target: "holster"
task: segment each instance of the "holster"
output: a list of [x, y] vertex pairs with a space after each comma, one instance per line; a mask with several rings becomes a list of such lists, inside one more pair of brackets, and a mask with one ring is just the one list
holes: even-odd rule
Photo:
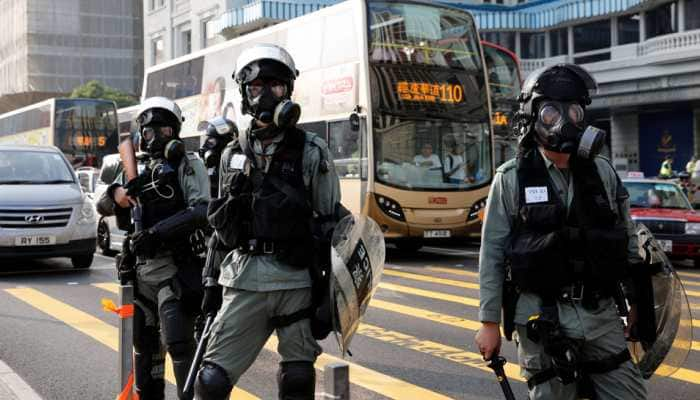
[[195, 255], [188, 251], [174, 252], [173, 256], [177, 269], [176, 275], [171, 279], [170, 286], [174, 294], [181, 302], [187, 311], [194, 315], [199, 313], [204, 291], [202, 281], [202, 271], [204, 264], [204, 259]]

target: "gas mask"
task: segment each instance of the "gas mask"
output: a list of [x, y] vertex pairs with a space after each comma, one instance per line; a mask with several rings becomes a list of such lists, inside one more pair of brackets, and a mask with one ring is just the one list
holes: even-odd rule
[[266, 124], [272, 124], [281, 129], [295, 126], [300, 116], [301, 112], [300, 106], [288, 99], [288, 85], [280, 80], [272, 79], [262, 79], [258, 78], [247, 84], [245, 89], [248, 112], [256, 119]]
[[601, 151], [605, 138], [605, 132], [597, 128], [590, 126], [583, 128], [585, 114], [584, 109], [578, 102], [550, 101], [544, 101], [540, 106], [534, 126], [537, 142], [541, 144], [545, 149], [561, 153], [576, 154], [580, 157], [586, 159], [591, 159]]
[[175, 137], [173, 129], [167, 126], [146, 126], [141, 129], [139, 144], [141, 150], [148, 153], [154, 159], [162, 158], [172, 163], [178, 163], [185, 154], [184, 143]]
[[221, 154], [225, 146], [229, 142], [222, 138], [215, 136], [207, 136], [205, 141], [199, 150], [199, 155], [203, 160], [205, 164], [206, 168], [214, 168], [218, 167], [220, 162]]

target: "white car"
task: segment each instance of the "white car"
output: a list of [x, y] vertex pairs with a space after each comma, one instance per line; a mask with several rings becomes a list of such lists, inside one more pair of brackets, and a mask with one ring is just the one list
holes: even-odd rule
[[0, 258], [33, 258], [70, 257], [72, 263], [75, 268], [89, 268], [92, 263], [96, 246], [96, 215], [93, 203], [81, 188], [79, 181], [69, 162], [58, 148], [51, 146], [32, 146], [0, 145]]

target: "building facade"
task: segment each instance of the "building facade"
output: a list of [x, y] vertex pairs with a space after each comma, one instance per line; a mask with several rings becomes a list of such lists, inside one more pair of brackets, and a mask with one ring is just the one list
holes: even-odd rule
[[0, 4], [0, 25], [4, 26], [4, 33], [0, 38], [0, 113], [5, 112], [49, 98], [69, 94], [74, 88], [91, 80], [96, 80], [131, 94], [139, 93], [143, 74], [142, 3], [137, 0], [36, 0], [16, 1], [2, 0]]

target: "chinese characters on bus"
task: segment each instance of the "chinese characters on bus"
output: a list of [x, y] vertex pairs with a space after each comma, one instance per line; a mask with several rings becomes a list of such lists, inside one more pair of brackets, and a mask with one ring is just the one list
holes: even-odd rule
[[416, 101], [438, 103], [460, 103], [464, 101], [464, 90], [462, 85], [445, 83], [440, 84], [436, 84], [424, 82], [419, 82], [399, 81], [396, 85], [396, 90], [401, 100], [410, 101]]

